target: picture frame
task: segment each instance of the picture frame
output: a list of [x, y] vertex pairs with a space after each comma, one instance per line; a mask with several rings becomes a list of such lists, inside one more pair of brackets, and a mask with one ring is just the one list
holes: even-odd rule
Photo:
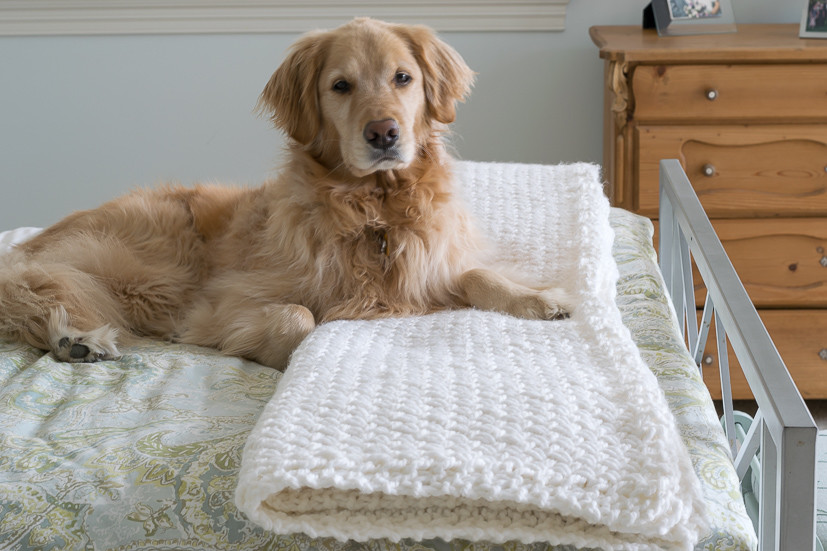
[[802, 15], [799, 36], [803, 38], [827, 38], [827, 0], [805, 0], [806, 4]]
[[658, 34], [662, 36], [726, 33], [737, 31], [731, 0], [652, 0], [651, 5]]

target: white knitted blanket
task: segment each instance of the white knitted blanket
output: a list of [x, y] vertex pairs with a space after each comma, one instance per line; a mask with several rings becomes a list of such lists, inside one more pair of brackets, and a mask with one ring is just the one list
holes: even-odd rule
[[579, 306], [570, 319], [550, 322], [528, 321], [483, 311], [453, 311], [421, 317], [364, 322], [333, 322], [320, 326], [301, 345], [246, 443], [236, 495], [237, 507], [258, 523], [272, 531], [359, 540], [387, 538], [544, 542], [610, 550], [691, 550], [703, 529], [703, 505], [697, 478], [658, 383], [640, 356], [614, 302], [617, 267], [611, 254], [613, 235], [597, 166], [585, 164], [552, 166], [459, 163], [457, 180], [471, 208], [507, 263], [546, 282], [562, 283], [579, 296]]

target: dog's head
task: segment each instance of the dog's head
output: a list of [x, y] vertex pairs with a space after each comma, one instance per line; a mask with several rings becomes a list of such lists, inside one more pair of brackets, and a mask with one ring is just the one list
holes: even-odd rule
[[344, 165], [354, 176], [364, 176], [377, 171], [402, 169], [410, 165], [426, 142], [445, 125], [455, 119], [455, 104], [468, 94], [473, 80], [473, 73], [455, 50], [440, 40], [427, 27], [390, 24], [361, 17], [335, 30], [310, 33], [295, 43], [286, 59], [271, 77], [259, 100], [260, 108], [295, 141], [329, 167]]

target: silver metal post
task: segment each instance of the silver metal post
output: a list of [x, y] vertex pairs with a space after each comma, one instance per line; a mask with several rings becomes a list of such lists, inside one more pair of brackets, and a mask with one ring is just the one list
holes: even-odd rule
[[[660, 196], [661, 233], [660, 256], [664, 277], [674, 301], [676, 293], [685, 296], [681, 278], [674, 273], [680, 266], [675, 264], [676, 233], [683, 234], [715, 308], [716, 327], [719, 319], [761, 412], [761, 472], [759, 537], [761, 550], [770, 551], [815, 550], [815, 452], [817, 428], [800, 394], [737, 275], [679, 162], [673, 159], [661, 161]], [[738, 458], [739, 472], [750, 459], [743, 455]], [[726, 357], [726, 339], [718, 350], [724, 349], [720, 358]], [[703, 345], [700, 341], [694, 350], [696, 359]], [[732, 405], [730, 395], [726, 400], [731, 411]], [[675, 306], [683, 306], [679, 300]]]

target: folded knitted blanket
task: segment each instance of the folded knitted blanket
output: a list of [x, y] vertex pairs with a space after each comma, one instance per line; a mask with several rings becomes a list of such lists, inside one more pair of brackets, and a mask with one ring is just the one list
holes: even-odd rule
[[332, 322], [318, 327], [301, 345], [245, 445], [236, 497], [238, 508], [269, 530], [364, 541], [375, 538], [430, 538], [538, 542], [615, 550], [692, 550], [703, 527], [703, 504], [696, 476], [657, 381], [642, 360], [614, 302], [617, 268], [611, 255], [612, 233], [597, 166], [586, 164], [553, 166], [459, 163], [456, 179], [482, 229], [495, 241], [501, 260], [544, 282], [566, 282], [580, 303], [570, 319], [552, 322], [523, 320], [489, 312], [462, 310], [404, 319]]

